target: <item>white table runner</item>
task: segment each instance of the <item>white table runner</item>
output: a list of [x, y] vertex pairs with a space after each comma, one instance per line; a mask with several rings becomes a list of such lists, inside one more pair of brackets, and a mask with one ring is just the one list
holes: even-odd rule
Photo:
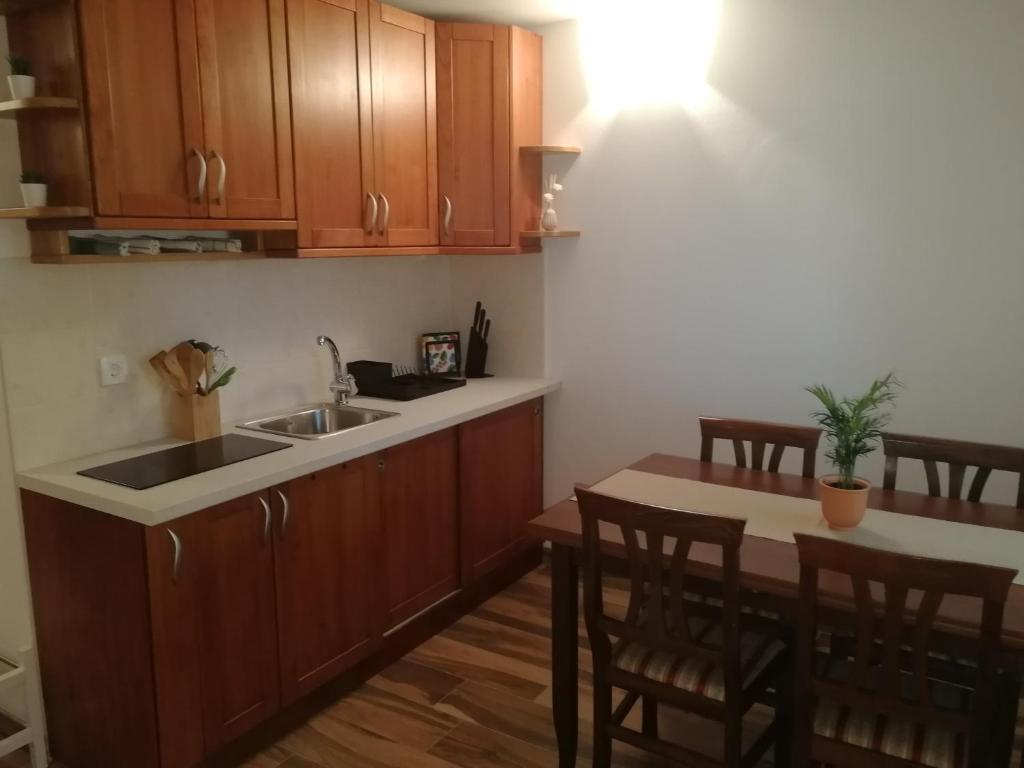
[[1019, 570], [1015, 584], [1024, 584], [1024, 533], [870, 509], [859, 527], [848, 531], [833, 531], [822, 518], [819, 501], [768, 493], [631, 470], [626, 469], [591, 487], [592, 491], [630, 501], [747, 520], [746, 533], [753, 536], [794, 544], [793, 532], [800, 532], [906, 554], [1000, 566]]

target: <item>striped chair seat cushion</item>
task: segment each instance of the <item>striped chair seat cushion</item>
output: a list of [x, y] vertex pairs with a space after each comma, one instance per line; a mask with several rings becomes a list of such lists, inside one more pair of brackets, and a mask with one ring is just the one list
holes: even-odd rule
[[[740, 607], [740, 612], [744, 614], [753, 615], [772, 621], [781, 621], [782, 617], [779, 613], [760, 607], [756, 607], [742, 603]], [[697, 593], [686, 592], [683, 597], [689, 601], [721, 609], [724, 605], [723, 601], [719, 598], [714, 596]]]
[[[956, 732], [880, 715], [874, 712], [856, 710], [846, 705], [827, 700], [820, 700], [815, 708], [814, 731], [820, 736], [935, 768], [953, 768], [962, 766], [966, 752], [966, 738]], [[970, 691], [960, 686], [933, 678], [929, 682], [931, 703], [943, 711], [964, 711], [969, 703]], [[822, 654], [816, 658], [817, 675], [843, 683], [848, 680], [852, 665], [848, 659], [830, 658]], [[903, 674], [900, 684], [905, 696], [910, 697], [914, 690], [913, 676]], [[877, 669], [873, 668], [868, 672], [872, 687]]]
[[[702, 658], [681, 656], [668, 652], [653, 649], [640, 643], [623, 641], [619, 644], [614, 652], [613, 663], [617, 669], [720, 702], [725, 701], [724, 670], [720, 665]], [[744, 687], [755, 680], [785, 649], [785, 645], [777, 639], [752, 632], [743, 632], [740, 643], [740, 660]], [[715, 648], [722, 645], [721, 625], [702, 619], [691, 619], [691, 632], [695, 642]]]
[[820, 701], [815, 709], [814, 730], [817, 735], [934, 768], [957, 768], [965, 764], [966, 740], [962, 734], [887, 717], [870, 712], [862, 712], [831, 701]]

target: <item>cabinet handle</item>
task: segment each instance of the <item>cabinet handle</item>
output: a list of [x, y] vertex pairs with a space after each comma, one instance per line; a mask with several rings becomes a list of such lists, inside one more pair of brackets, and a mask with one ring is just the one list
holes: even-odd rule
[[258, 499], [264, 511], [264, 523], [262, 537], [263, 546], [266, 546], [269, 542], [270, 532], [272, 519], [272, 515], [270, 506], [266, 499], [259, 495]]
[[381, 223], [378, 232], [383, 235], [387, 230], [389, 225], [390, 205], [388, 200], [385, 194], [381, 193], [379, 196], [383, 209], [383, 214]]
[[379, 471], [383, 471], [384, 470], [386, 466], [385, 461], [384, 459], [380, 459], [379, 461], [378, 459], [377, 467]]
[[195, 199], [196, 202], [202, 202], [204, 197], [207, 177], [207, 162], [205, 156], [197, 148], [192, 148], [192, 155], [199, 159], [200, 169]]
[[172, 580], [175, 584], [178, 582], [181, 570], [183, 546], [180, 538], [172, 529], [168, 528], [167, 531], [172, 543], [173, 551]]
[[365, 229], [367, 233], [372, 235], [376, 226], [379, 208], [376, 197], [371, 193], [367, 193], [368, 205], [365, 207], [368, 213], [370, 209], [370, 204], [372, 204], [372, 216], [367, 213], [366, 218], [366, 224]]
[[282, 504], [281, 536], [283, 540], [288, 523], [290, 512], [290, 508], [288, 499], [282, 491], [278, 489], [276, 492], [280, 499]]
[[443, 220], [443, 234], [448, 237], [453, 211], [453, 206], [451, 201], [446, 194], [443, 198], [445, 209]]
[[224, 199], [225, 188], [227, 172], [226, 161], [215, 149], [211, 153], [211, 158], [219, 161], [220, 165], [220, 173], [217, 186], [217, 196], [214, 202], [218, 204], [223, 203]]

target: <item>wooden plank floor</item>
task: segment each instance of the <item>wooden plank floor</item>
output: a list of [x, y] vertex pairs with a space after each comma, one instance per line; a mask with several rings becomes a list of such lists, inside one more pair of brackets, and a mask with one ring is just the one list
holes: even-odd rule
[[[316, 715], [268, 749], [246, 761], [240, 768], [550, 768], [557, 765], [556, 744], [550, 711], [549, 572], [542, 566], [348, 695]], [[719, 726], [663, 707], [661, 734], [716, 756], [719, 751]], [[590, 655], [581, 625], [580, 765], [590, 766]], [[616, 743], [613, 765], [623, 768], [652, 768], [666, 763]], [[0, 768], [29, 768], [26, 754], [0, 760]], [[750, 717], [752, 738], [767, 720], [767, 713], [757, 712]], [[625, 589], [608, 597], [626, 603]], [[639, 728], [639, 706], [630, 724]]]

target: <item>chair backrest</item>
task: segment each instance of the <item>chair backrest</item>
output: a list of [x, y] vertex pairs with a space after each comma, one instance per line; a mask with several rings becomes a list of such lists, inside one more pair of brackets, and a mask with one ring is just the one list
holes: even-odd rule
[[[746, 521], [662, 508], [618, 499], [577, 488], [583, 535], [584, 613], [596, 661], [607, 658], [611, 637], [639, 643], [656, 650], [699, 658], [720, 665], [724, 670], [726, 699], [733, 702], [740, 691], [739, 623], [739, 551]], [[715, 637], [704, 637], [693, 631], [708, 608], [687, 598], [687, 563], [691, 547], [695, 542], [719, 546], [722, 551], [722, 632]], [[624, 618], [609, 616], [604, 609], [604, 558], [601, 536], [617, 529], [625, 546], [631, 591]]]
[[747, 468], [744, 440], [751, 442], [751, 468], [762, 471], [766, 445], [772, 445], [768, 466], [769, 472], [778, 472], [784, 449], [788, 446], [803, 449], [802, 473], [804, 477], [814, 477], [817, 451], [821, 430], [816, 428], [758, 421], [700, 417], [701, 443], [701, 461], [709, 462], [713, 461], [713, 444], [715, 439], [732, 440], [737, 467]]
[[884, 478], [884, 489], [895, 490], [898, 458], [922, 459], [925, 468], [929, 496], [942, 496], [937, 462], [948, 463], [949, 470], [948, 497], [957, 499], [961, 498], [967, 466], [977, 468], [968, 492], [968, 500], [974, 502], [980, 501], [983, 490], [992, 470], [1005, 470], [1019, 474], [1016, 506], [1024, 510], [1024, 448], [1017, 448], [954, 440], [889, 433], [883, 433], [883, 442], [886, 459]]
[[[797, 702], [807, 702], [812, 695], [868, 712], [967, 734], [973, 747], [985, 748], [978, 740], [991, 726], [996, 655], [1001, 636], [1004, 604], [1016, 571], [1005, 568], [903, 555], [803, 534], [795, 534], [800, 564], [800, 595], [797, 658]], [[965, 713], [934, 702], [928, 675], [933, 626], [945, 595], [957, 595], [981, 601], [981, 621], [977, 631], [978, 665], [975, 670], [970, 705]], [[815, 665], [815, 640], [818, 630], [818, 577], [821, 570], [848, 575], [852, 581], [857, 622], [855, 649], [846, 680], [839, 680], [820, 674]]]

